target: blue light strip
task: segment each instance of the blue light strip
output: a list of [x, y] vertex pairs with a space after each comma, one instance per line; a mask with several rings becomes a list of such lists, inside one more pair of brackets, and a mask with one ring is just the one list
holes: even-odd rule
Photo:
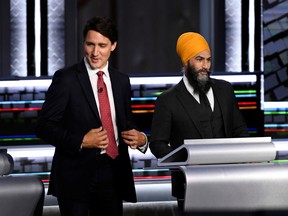
[[37, 138], [35, 134], [27, 134], [23, 135], [18, 135], [4, 136], [0, 136], [0, 139], [11, 138]]
[[39, 104], [44, 103], [44, 100], [27, 100], [23, 101], [0, 101], [0, 104], [4, 105], [17, 104]]
[[264, 127], [267, 128], [275, 128], [284, 127], [288, 127], [288, 124], [264, 124]]
[[250, 98], [255, 97], [258, 95], [254, 94], [235, 94], [235, 97], [238, 98]]
[[133, 97], [132, 96], [131, 101], [147, 101], [152, 100], [154, 101], [158, 98], [156, 97], [140, 97], [142, 98], [138, 97]]

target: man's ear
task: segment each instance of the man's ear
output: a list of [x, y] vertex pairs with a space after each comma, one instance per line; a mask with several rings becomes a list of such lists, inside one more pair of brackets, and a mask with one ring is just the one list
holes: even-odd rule
[[183, 66], [182, 70], [185, 75], [186, 75], [187, 72], [188, 62], [184, 63], [183, 62]]
[[117, 42], [114, 42], [111, 47], [111, 52], [115, 50], [117, 46]]

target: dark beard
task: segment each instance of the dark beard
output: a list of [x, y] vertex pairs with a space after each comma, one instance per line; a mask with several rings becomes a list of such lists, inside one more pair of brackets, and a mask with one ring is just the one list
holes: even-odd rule
[[[208, 70], [204, 69], [199, 70], [197, 71], [194, 66], [190, 65], [188, 61], [188, 63], [186, 71], [186, 76], [190, 84], [193, 88], [194, 89], [194, 93], [199, 94], [200, 92], [206, 94], [209, 90], [211, 86], [211, 82], [210, 73]], [[197, 73], [201, 72], [205, 72], [204, 71], [208, 72], [206, 80], [201, 80], [198, 78], [199, 74]]]

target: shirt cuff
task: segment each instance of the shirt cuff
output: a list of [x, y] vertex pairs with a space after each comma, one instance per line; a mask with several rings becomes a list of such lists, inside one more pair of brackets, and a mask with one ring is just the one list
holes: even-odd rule
[[140, 146], [138, 146], [138, 150], [142, 152], [143, 153], [145, 153], [148, 147], [148, 139], [145, 133], [143, 132], [139, 132], [142, 133], [145, 137], [145, 144]]

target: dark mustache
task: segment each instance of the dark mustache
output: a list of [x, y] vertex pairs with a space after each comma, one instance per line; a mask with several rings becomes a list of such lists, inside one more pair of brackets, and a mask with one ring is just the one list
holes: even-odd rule
[[201, 69], [197, 71], [199, 72], [209, 72], [207, 73], [211, 72], [209, 70], [204, 68], [205, 69]]

